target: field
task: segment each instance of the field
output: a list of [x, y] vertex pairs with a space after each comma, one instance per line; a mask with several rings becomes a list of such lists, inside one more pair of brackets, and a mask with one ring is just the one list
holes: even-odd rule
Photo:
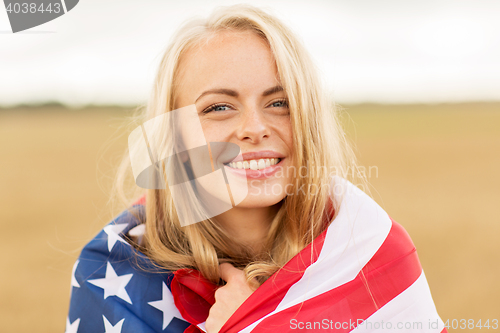
[[[488, 103], [450, 105], [366, 105], [344, 106], [343, 118], [359, 158], [360, 164], [366, 168], [374, 198], [392, 217], [406, 228], [415, 243], [441, 319], [475, 319], [500, 319], [500, 288], [497, 284], [500, 276], [500, 219], [498, 211], [500, 200], [500, 104]], [[0, 111], [0, 218], [3, 235], [0, 247], [3, 268], [0, 283], [0, 327], [2, 332], [63, 332], [69, 303], [71, 270], [80, 250], [116, 213], [108, 204], [109, 195], [114, 169], [126, 145], [129, 128], [121, 128], [130, 110], [114, 108], [96, 108], [85, 110], [74, 110], [55, 107], [21, 108]]]

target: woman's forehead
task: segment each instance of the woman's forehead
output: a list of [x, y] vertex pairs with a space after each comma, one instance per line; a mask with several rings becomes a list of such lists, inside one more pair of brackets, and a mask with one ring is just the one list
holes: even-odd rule
[[192, 88], [199, 86], [229, 84], [253, 83], [257, 84], [276, 83], [277, 70], [273, 55], [267, 43], [260, 37], [253, 32], [245, 31], [243, 32], [221, 32], [211, 38], [205, 43], [201, 43], [187, 50], [182, 56], [179, 66], [179, 74], [178, 81], [179, 85], [187, 84]]

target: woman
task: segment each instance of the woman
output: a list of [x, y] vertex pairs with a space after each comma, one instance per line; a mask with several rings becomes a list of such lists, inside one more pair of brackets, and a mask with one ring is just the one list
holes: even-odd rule
[[[385, 330], [384, 323], [406, 331], [443, 331], [443, 325], [436, 312], [413, 245], [404, 230], [396, 223], [370, 198], [341, 176], [353, 174], [352, 182], [363, 185], [363, 178], [351, 171], [356, 169], [353, 156], [331, 105], [321, 87], [314, 67], [306, 51], [290, 31], [277, 19], [252, 6], [238, 5], [217, 10], [205, 21], [191, 21], [180, 29], [163, 56], [150, 102], [141, 120], [146, 121], [129, 136], [130, 160], [125, 158], [120, 179], [131, 161], [136, 184], [148, 189], [145, 195], [111, 223], [85, 247], [74, 269], [73, 287], [67, 332], [161, 332], [203, 331], [210, 332], [320, 330]], [[409, 328], [410, 320], [418, 326]]]

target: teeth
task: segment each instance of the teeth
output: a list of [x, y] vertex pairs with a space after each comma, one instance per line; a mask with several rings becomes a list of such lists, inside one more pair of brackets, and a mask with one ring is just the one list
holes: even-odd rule
[[262, 159], [261, 158], [258, 162], [258, 169], [264, 169], [266, 166], [266, 164], [264, 160]]
[[242, 169], [261, 170], [276, 164], [279, 163], [280, 159], [276, 158], [272, 158], [270, 159], [248, 160], [228, 163], [229, 167], [236, 169]]

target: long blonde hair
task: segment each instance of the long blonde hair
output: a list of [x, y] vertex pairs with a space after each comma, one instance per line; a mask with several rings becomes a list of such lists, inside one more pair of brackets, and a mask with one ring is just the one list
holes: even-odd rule
[[[278, 212], [271, 223], [263, 251], [255, 255], [247, 248], [232, 241], [228, 234], [216, 223], [216, 219], [209, 219], [181, 228], [169, 189], [146, 190], [146, 233], [142, 251], [158, 265], [168, 270], [184, 268], [196, 268], [210, 281], [219, 282], [218, 264], [223, 261], [244, 269], [248, 279], [256, 278], [261, 284], [322, 232], [326, 228], [325, 220], [332, 221], [326, 208], [330, 199], [330, 186], [332, 173], [345, 177], [355, 165], [355, 159], [338, 119], [337, 110], [324, 91], [316, 69], [303, 45], [283, 23], [271, 15], [253, 6], [240, 4], [216, 9], [206, 20], [197, 19], [188, 22], [178, 30], [165, 52], [158, 70], [151, 98], [144, 112], [138, 118], [139, 122], [151, 119], [174, 109], [176, 80], [181, 56], [190, 48], [221, 31], [252, 31], [267, 42], [274, 57], [281, 83], [287, 96], [293, 133], [294, 170], [315, 170], [295, 177], [292, 192], [284, 198]], [[117, 179], [116, 190], [121, 192], [126, 175], [130, 170], [130, 159], [125, 154]]]

